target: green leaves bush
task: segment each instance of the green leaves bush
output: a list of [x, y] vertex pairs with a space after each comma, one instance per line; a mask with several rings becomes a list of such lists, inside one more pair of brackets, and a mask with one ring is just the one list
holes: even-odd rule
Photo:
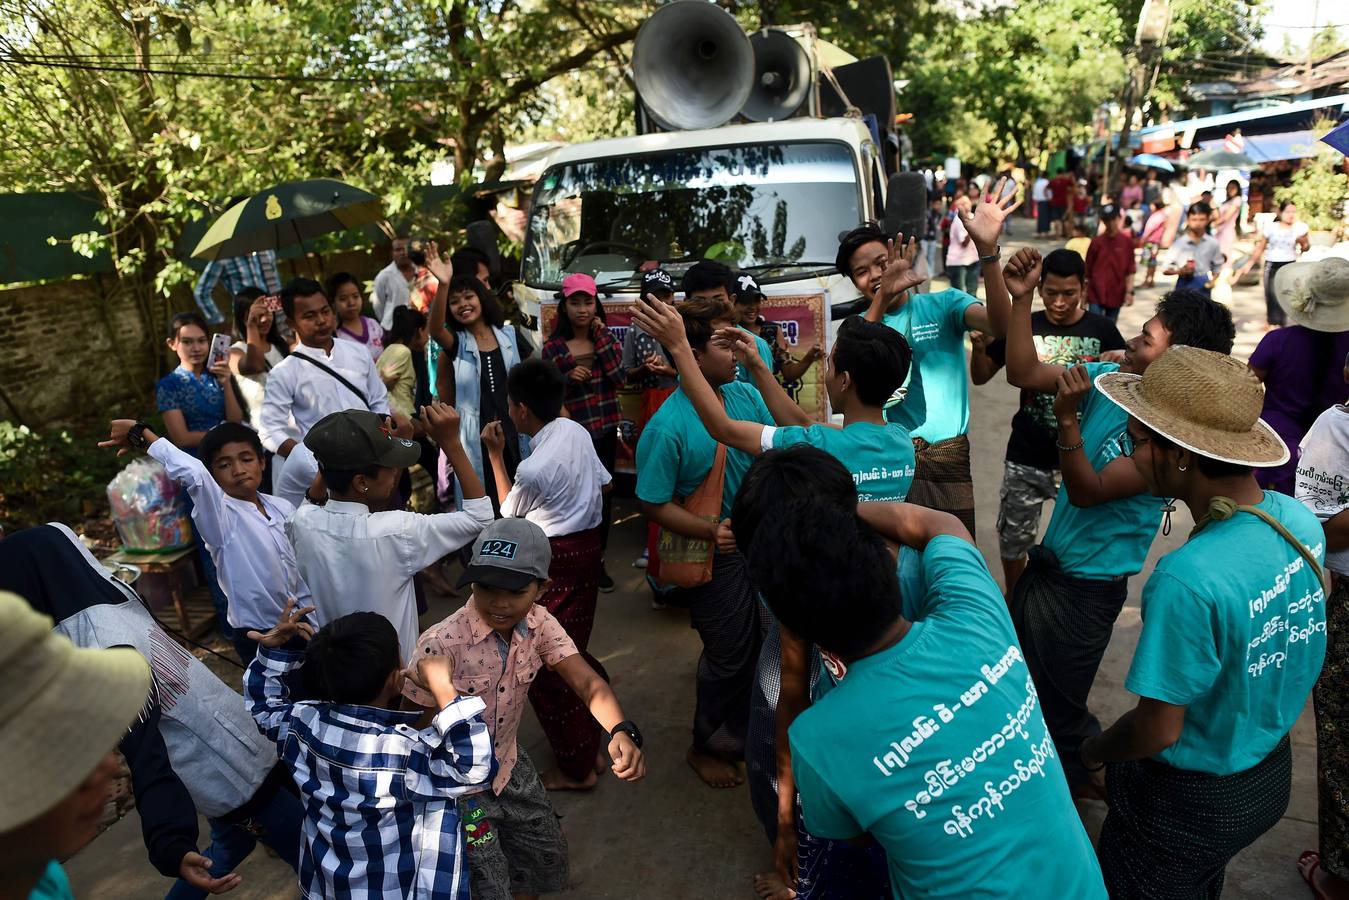
[[95, 515], [106, 515], [105, 487], [120, 467], [115, 454], [96, 448], [97, 437], [62, 429], [38, 431], [6, 421], [0, 421], [0, 524], [6, 533], [50, 521], [73, 523]]

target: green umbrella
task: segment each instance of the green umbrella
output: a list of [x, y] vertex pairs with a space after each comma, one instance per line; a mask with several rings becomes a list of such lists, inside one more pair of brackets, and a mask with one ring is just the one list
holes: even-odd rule
[[382, 201], [370, 193], [335, 180], [317, 179], [276, 185], [230, 207], [209, 228], [192, 253], [193, 257], [208, 259], [228, 258], [265, 250], [275, 250], [329, 233], [348, 229], [382, 220], [384, 213]]

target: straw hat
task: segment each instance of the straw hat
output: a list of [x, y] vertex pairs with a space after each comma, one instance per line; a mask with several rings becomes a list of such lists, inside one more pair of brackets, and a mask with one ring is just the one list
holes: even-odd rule
[[1148, 366], [1143, 375], [1114, 372], [1098, 376], [1094, 383], [1103, 394], [1153, 431], [1200, 455], [1224, 462], [1255, 467], [1277, 466], [1289, 460], [1289, 450], [1279, 436], [1260, 418], [1264, 393], [1263, 386], [1247, 367], [1230, 356], [1179, 344], [1170, 348]]
[[1349, 330], [1349, 260], [1339, 257], [1327, 257], [1316, 261], [1291, 263], [1279, 269], [1275, 277], [1275, 293], [1280, 304], [1295, 322], [1311, 329], [1324, 332], [1340, 332]]
[[52, 632], [52, 620], [34, 611], [23, 599], [12, 593], [0, 592], [0, 711], [0, 771], [10, 772], [0, 804], [0, 832], [10, 831], [52, 809], [82, 782], [122, 737], [145, 704], [151, 684], [151, 672], [144, 658], [132, 648], [77, 649], [67, 638]]

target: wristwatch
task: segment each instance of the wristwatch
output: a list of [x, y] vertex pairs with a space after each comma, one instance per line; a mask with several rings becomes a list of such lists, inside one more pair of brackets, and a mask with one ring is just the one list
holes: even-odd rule
[[641, 733], [635, 724], [629, 720], [624, 720], [616, 725], [610, 732], [610, 737], [616, 737], [619, 732], [627, 734], [639, 750], [643, 745], [643, 738]]
[[138, 450], [145, 450], [148, 445], [145, 436], [145, 432], [149, 430], [149, 426], [143, 422], [138, 421], [131, 426], [126, 435], [128, 443], [134, 448]]

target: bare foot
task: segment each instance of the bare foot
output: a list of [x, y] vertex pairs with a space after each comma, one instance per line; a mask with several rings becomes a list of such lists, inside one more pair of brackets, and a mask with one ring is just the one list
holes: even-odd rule
[[585, 779], [578, 781], [570, 778], [555, 767], [540, 773], [540, 781], [548, 791], [584, 791], [593, 789], [597, 782], [597, 775], [593, 771], [588, 773]]
[[715, 788], [728, 788], [735, 787], [743, 783], [744, 779], [736, 765], [721, 758], [700, 752], [691, 747], [687, 752], [686, 759], [688, 763], [708, 786]]
[[1310, 888], [1316, 900], [1344, 900], [1349, 897], [1349, 882], [1328, 872], [1321, 866], [1319, 854], [1310, 850], [1304, 852], [1299, 858], [1297, 865], [1300, 873]]
[[759, 897], [765, 900], [792, 900], [797, 897], [797, 892], [785, 884], [780, 876], [775, 872], [754, 875], [754, 888]]

